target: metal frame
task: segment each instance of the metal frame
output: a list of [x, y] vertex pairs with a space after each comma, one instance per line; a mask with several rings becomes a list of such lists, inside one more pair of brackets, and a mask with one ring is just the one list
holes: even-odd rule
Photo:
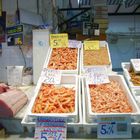
[[[80, 7], [78, 8], [66, 8], [58, 9], [58, 11], [78, 11], [83, 10], [81, 12], [72, 17], [67, 20], [66, 20], [58, 25], [60, 27], [64, 25], [65, 24], [66, 24], [75, 18], [81, 15], [91, 9], [91, 7]], [[140, 12], [136, 12], [140, 7], [140, 3], [132, 12], [128, 13], [118, 13], [119, 10], [122, 4], [119, 4], [116, 9], [114, 13], [108, 13], [108, 16], [127, 16], [136, 15], [140, 15]]]
[[136, 15], [140, 15], [140, 12], [137, 13], [136, 11], [136, 13], [132, 12], [130, 13], [108, 13], [108, 16], [127, 16]]
[[121, 6], [121, 4], [119, 4], [115, 11], [115, 13], [119, 13], [118, 12]]
[[70, 11], [79, 10], [77, 11], [82, 10], [86, 10], [86, 9], [90, 10], [92, 8], [90, 7], [84, 7], [82, 8], [62, 8], [57, 10], [60, 11]]
[[57, 11], [61, 11], [74, 10], [82, 10], [80, 9], [84, 10], [74, 16], [70, 18], [67, 20], [66, 20], [58, 25], [58, 27], [60, 27], [64, 25], [65, 24], [66, 24], [75, 18], [83, 14], [92, 8], [70, 8], [66, 9], [60, 9]]
[[137, 13], [135, 12], [140, 8], [140, 4], [134, 9], [133, 13]]

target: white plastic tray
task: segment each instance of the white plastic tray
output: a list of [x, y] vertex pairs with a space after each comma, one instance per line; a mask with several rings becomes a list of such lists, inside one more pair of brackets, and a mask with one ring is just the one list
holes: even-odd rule
[[[61, 74], [78, 74], [79, 72], [80, 58], [80, 48], [78, 48], [77, 59], [77, 69], [73, 70], [59, 70], [63, 73]], [[53, 49], [51, 48], [49, 48], [47, 56], [44, 64], [43, 68], [47, 68], [49, 63], [49, 62], [52, 52]]]
[[40, 78], [39, 81], [35, 90], [35, 94], [30, 103], [29, 106], [28, 116], [30, 116], [35, 119], [37, 118], [35, 117], [42, 116], [51, 116], [66, 117], [68, 118], [68, 122], [77, 122], [78, 118], [78, 93], [79, 95], [78, 89], [79, 91], [78, 79], [77, 75], [73, 75], [63, 74], [61, 80], [61, 84], [56, 86], [60, 86], [73, 87], [75, 88], [75, 111], [72, 113], [32, 113], [32, 108], [34, 104], [35, 100], [38, 95], [40, 88], [42, 84]]
[[131, 82], [131, 78], [129, 72], [130, 67], [130, 63], [128, 62], [125, 62], [121, 63], [123, 71], [123, 73], [128, 84], [132, 92], [134, 89], [137, 93], [138, 95], [140, 92], [140, 86], [136, 86]]
[[140, 98], [140, 89], [136, 89], [135, 88], [131, 89], [133, 95], [136, 99], [139, 95]]
[[[110, 63], [109, 65], [104, 65], [105, 66], [106, 66], [109, 71], [112, 70], [112, 65], [110, 53], [108, 43], [105, 41], [100, 41], [100, 47], [107, 47], [108, 55]], [[80, 66], [81, 72], [80, 70], [81, 74], [84, 74], [84, 68], [88, 67], [92, 67], [92, 65], [90, 66], [84, 66], [84, 65], [83, 61], [84, 63], [83, 58], [83, 49], [84, 49], [82, 46], [80, 57], [81, 55], [80, 60], [81, 65], [80, 63], [81, 68]], [[93, 57], [94, 57], [94, 56], [93, 55]], [[99, 59], [100, 59], [100, 58], [99, 57]], [[96, 64], [96, 66], [97, 66], [97, 65]], [[102, 65], [102, 66], [103, 66], [103, 65]]]
[[[123, 77], [124, 76], [118, 75], [109, 75], [109, 79], [112, 80], [114, 80], [121, 84], [123, 90], [125, 93], [129, 103], [130, 103], [133, 109], [133, 113], [122, 113], [120, 114], [122, 115], [131, 114], [129, 115], [134, 115], [139, 114], [139, 109], [138, 105], [137, 105], [135, 100], [134, 99], [127, 86]], [[86, 81], [86, 87], [85, 92], [86, 96], [85, 101], [87, 105], [87, 110], [88, 122], [94, 122], [96, 120], [95, 116], [99, 115], [103, 115], [107, 114], [105, 115], [111, 115], [109, 114], [114, 115], [119, 115], [120, 113], [98, 113], [92, 112], [91, 106], [91, 102], [89, 90], [89, 87]]]
[[[86, 101], [86, 83], [84, 78], [82, 78], [82, 99], [83, 105], [82, 103], [83, 113], [83, 128], [85, 133], [90, 134], [94, 132], [95, 133], [97, 133], [97, 125], [98, 125], [96, 121], [92, 121], [90, 123], [88, 117], [89, 117], [87, 113], [87, 109], [88, 109]], [[139, 114], [135, 116], [131, 119], [135, 120], [131, 123], [131, 125], [134, 130], [134, 132], [138, 132], [140, 129], [140, 125], [139, 116], [140, 118]], [[94, 116], [95, 118], [97, 117], [95, 116]], [[105, 113], [104, 115], [106, 115]]]
[[[78, 107], [78, 121], [76, 122], [69, 122], [67, 123], [68, 127], [67, 125], [68, 128], [68, 131], [72, 132], [77, 133], [81, 130], [80, 129], [83, 125], [81, 124], [83, 124], [82, 120], [83, 122], [82, 114], [81, 99], [82, 101], [81, 96], [81, 85], [80, 80], [78, 77], [79, 81], [79, 84], [78, 82], [79, 87], [78, 90], [79, 94], [78, 95], [78, 104], [79, 102]], [[28, 112], [29, 109], [28, 109], [21, 123], [22, 123], [23, 126], [25, 126], [30, 130], [35, 128], [35, 119], [34, 119], [30, 116], [28, 114], [29, 110]]]

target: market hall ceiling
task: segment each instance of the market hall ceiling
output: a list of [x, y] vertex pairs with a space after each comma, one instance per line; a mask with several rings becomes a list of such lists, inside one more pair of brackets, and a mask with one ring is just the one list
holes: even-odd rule
[[80, 1], [80, 5], [81, 5], [85, 6], [83, 5], [89, 6], [87, 5], [91, 6], [90, 5], [93, 1], [93, 5], [96, 5], [98, 2], [98, 4], [102, 3], [106, 3], [108, 7], [108, 15], [112, 16], [115, 15], [115, 16], [120, 15], [140, 15], [140, 0], [78, 0]]
[[108, 10], [108, 15], [112, 16], [115, 15], [140, 15], [140, 0], [107, 0]]

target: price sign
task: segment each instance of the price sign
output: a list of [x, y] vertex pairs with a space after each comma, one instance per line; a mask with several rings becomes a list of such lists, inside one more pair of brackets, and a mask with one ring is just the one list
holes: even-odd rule
[[98, 40], [94, 41], [84, 41], [84, 49], [87, 50], [99, 50], [100, 47], [99, 42]]
[[131, 118], [128, 114], [128, 116], [124, 115], [126, 116], [119, 115], [118, 117], [118, 115], [114, 117], [115, 116], [111, 115], [107, 116], [98, 116], [98, 121], [97, 119], [98, 124], [97, 129], [97, 134], [98, 138], [130, 138], [132, 137], [131, 128]]
[[43, 83], [52, 84], [60, 84], [61, 80], [61, 71], [57, 70], [47, 69], [43, 69], [41, 76], [42, 81]]
[[69, 40], [69, 48], [81, 48], [82, 46], [82, 42], [80, 41], [73, 40]]
[[103, 66], [94, 66], [96, 67], [85, 68], [85, 71], [86, 79], [89, 85], [90, 84], [100, 84], [109, 83], [110, 82], [108, 76], [107, 72], [107, 68]]
[[130, 60], [134, 69], [135, 73], [140, 73], [140, 59], [132, 59]]
[[35, 130], [35, 134], [34, 138], [37, 140], [66, 140], [66, 135], [67, 127], [66, 118], [50, 117], [39, 117], [37, 120]]
[[68, 47], [68, 34], [50, 34], [50, 44], [51, 48], [57, 48]]

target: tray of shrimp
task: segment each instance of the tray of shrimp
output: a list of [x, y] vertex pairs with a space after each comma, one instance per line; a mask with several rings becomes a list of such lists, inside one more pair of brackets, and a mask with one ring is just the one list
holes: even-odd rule
[[86, 81], [86, 94], [85, 92], [86, 97], [87, 111], [88, 121], [92, 121], [96, 115], [102, 115], [107, 114], [105, 115], [115, 114], [113, 115], [121, 114], [125, 114], [134, 115], [139, 114], [139, 108], [137, 104], [129, 90], [122, 75], [109, 75], [109, 77], [110, 83], [105, 84], [93, 85], [88, 85]]
[[46, 68], [52, 69], [59, 70], [63, 73], [66, 74], [78, 74], [79, 70], [79, 57], [80, 49], [78, 48], [51, 48], [50, 47], [49, 52], [46, 59], [44, 66]]
[[140, 74], [135, 74], [133, 68], [130, 63], [131, 62], [125, 62], [121, 63], [123, 71], [123, 73], [128, 84], [131, 90], [132, 89], [136, 89], [136, 90], [139, 94], [140, 90]]
[[80, 62], [81, 64], [81, 73], [84, 73], [84, 68], [94, 66], [106, 66], [108, 70], [112, 69], [112, 64], [109, 50], [108, 43], [105, 41], [99, 41], [99, 45], [100, 49], [98, 50], [84, 50], [84, 46], [82, 47], [81, 52], [81, 60], [80, 58], [81, 62]]
[[77, 122], [78, 116], [78, 91], [79, 86], [78, 81], [79, 81], [77, 75], [73, 75], [63, 74], [61, 78], [61, 84], [57, 85], [42, 83], [41, 82], [37, 84], [37, 86], [35, 90], [35, 94], [31, 101], [30, 105], [29, 106], [29, 110], [28, 115], [34, 118], [35, 119], [39, 116], [50, 116], [67, 117], [69, 123], [70, 122]]

